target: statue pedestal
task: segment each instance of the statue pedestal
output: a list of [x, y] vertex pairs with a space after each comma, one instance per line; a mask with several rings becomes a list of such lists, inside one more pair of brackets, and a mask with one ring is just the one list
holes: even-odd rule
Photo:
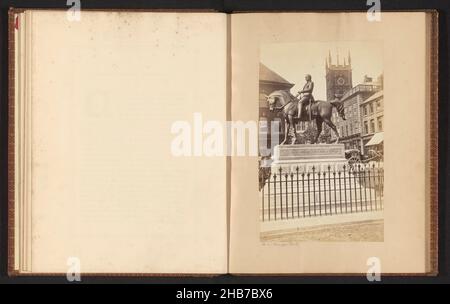
[[347, 165], [347, 161], [345, 157], [345, 148], [344, 144], [300, 144], [296, 145], [279, 145], [274, 147], [274, 152], [272, 157], [271, 172], [278, 172], [281, 167], [282, 172], [296, 172], [298, 167], [299, 172], [311, 172], [314, 166], [315, 172], [322, 171], [328, 171], [330, 166], [330, 170], [342, 170], [343, 165]]

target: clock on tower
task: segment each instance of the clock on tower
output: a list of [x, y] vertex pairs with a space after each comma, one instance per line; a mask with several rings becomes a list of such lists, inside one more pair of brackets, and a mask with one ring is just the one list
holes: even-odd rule
[[336, 82], [338, 84], [336, 85], [343, 86], [345, 83], [345, 78], [341, 75], [339, 75]]
[[329, 55], [326, 61], [326, 82], [327, 96], [327, 100], [333, 100], [336, 96], [339, 98], [343, 96], [345, 92], [352, 88], [352, 75], [351, 60], [350, 53], [348, 54], [348, 58], [343, 60], [343, 64], [340, 64], [339, 59], [339, 53], [337, 56], [336, 65], [332, 61], [331, 54], [329, 51]]

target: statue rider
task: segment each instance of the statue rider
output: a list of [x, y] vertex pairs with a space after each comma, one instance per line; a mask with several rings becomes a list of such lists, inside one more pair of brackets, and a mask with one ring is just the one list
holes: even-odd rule
[[299, 97], [302, 93], [302, 96], [298, 102], [298, 118], [300, 119], [302, 113], [303, 105], [306, 104], [304, 105], [310, 104], [310, 103], [313, 99], [312, 93], [314, 88], [314, 83], [312, 82], [311, 75], [307, 74], [308, 75], [305, 75], [306, 84], [304, 85], [303, 89], [299, 91], [295, 97]]

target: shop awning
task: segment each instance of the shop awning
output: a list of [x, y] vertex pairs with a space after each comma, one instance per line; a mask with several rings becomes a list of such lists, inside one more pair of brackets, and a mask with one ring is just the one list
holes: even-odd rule
[[383, 142], [383, 132], [378, 132], [380, 133], [375, 133], [371, 139], [364, 145], [367, 146], [374, 146], [379, 144]]

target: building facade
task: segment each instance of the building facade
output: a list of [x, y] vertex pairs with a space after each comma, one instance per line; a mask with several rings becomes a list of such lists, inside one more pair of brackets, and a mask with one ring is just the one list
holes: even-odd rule
[[[346, 149], [359, 149], [363, 154], [367, 152], [365, 145], [371, 138], [375, 132], [379, 132], [378, 124], [382, 127], [382, 109], [374, 115], [377, 117], [368, 116], [366, 111], [370, 111], [372, 102], [376, 105], [376, 101], [367, 102], [371, 96], [378, 93], [382, 88], [383, 79], [381, 75], [375, 82], [371, 77], [365, 76], [361, 84], [353, 86], [352, 75], [351, 56], [349, 52], [347, 60], [344, 58], [342, 65], [338, 55], [335, 64], [331, 57], [331, 52], [325, 62], [326, 77], [327, 100], [332, 100], [338, 97], [343, 103], [346, 120], [341, 119], [335, 110], [333, 112], [332, 121], [336, 126], [341, 137], [341, 141], [345, 146]], [[331, 132], [331, 141], [337, 140], [334, 132]], [[372, 124], [378, 125], [371, 130]], [[368, 126], [367, 133], [365, 127], [366, 123]]]
[[375, 150], [379, 152], [383, 150], [383, 121], [384, 109], [383, 90], [379, 90], [379, 91], [369, 97], [360, 104], [361, 113], [362, 131], [361, 137], [362, 141], [364, 154], [368, 154], [369, 149]]
[[[362, 138], [363, 129], [362, 128], [363, 124], [362, 123], [361, 104], [372, 95], [379, 91], [379, 86], [372, 84], [364, 84], [364, 83], [356, 86], [347, 91], [342, 97], [341, 101], [344, 105], [344, 111], [346, 119], [345, 121], [338, 115], [336, 111], [333, 111], [332, 119], [336, 126], [341, 137], [341, 143], [344, 143], [346, 149], [357, 149], [364, 153], [364, 144]], [[336, 139], [334, 133], [332, 133], [332, 140]]]

